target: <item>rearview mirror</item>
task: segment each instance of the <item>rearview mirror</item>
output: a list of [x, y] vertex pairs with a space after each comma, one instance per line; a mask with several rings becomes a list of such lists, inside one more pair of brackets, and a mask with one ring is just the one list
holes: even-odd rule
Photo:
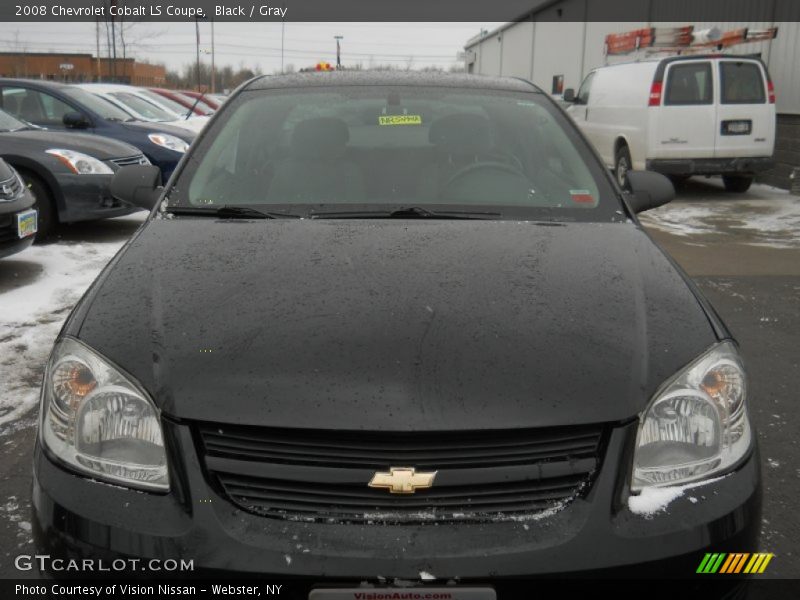
[[90, 121], [85, 115], [76, 111], [65, 113], [62, 118], [62, 121], [65, 127], [73, 129], [85, 129], [90, 127]]
[[566, 102], [571, 103], [575, 102], [575, 90], [572, 88], [566, 88], [563, 93], [563, 101]]
[[633, 170], [626, 173], [627, 180], [631, 190], [628, 196], [628, 203], [633, 212], [638, 213], [664, 205], [675, 198], [675, 190], [673, 184], [665, 175], [651, 171], [637, 171]]
[[149, 210], [153, 208], [160, 195], [161, 171], [156, 165], [134, 165], [120, 168], [114, 175], [110, 184], [110, 191], [113, 197], [124, 203]]

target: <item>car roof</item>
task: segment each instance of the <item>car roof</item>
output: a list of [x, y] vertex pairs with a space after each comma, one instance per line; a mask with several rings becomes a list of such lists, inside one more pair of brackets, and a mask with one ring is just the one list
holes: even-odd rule
[[57, 89], [61, 89], [71, 87], [69, 84], [46, 80], [25, 79], [19, 78], [0, 78], [0, 84], [6, 85], [13, 84], [18, 84], [21, 86], [28, 86], [32, 87], [36, 86], [44, 88]]
[[309, 72], [275, 76], [266, 75], [255, 78], [244, 85], [242, 91], [284, 88], [334, 86], [361, 86], [365, 85], [439, 87], [485, 89], [509, 91], [543, 93], [541, 89], [521, 78], [435, 72], [393, 71], [333, 71], [331, 72]]

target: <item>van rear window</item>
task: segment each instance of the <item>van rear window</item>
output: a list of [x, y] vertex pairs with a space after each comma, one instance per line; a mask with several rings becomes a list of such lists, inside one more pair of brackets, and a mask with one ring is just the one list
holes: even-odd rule
[[667, 85], [667, 90], [665, 98], [665, 105], [685, 105], [708, 104], [712, 103], [712, 77], [710, 64], [706, 62], [698, 63], [691, 63], [672, 65], [669, 71]]
[[721, 100], [723, 104], [764, 104], [766, 99], [762, 74], [760, 66], [752, 62], [744, 62], [722, 61], [720, 65], [722, 95]]

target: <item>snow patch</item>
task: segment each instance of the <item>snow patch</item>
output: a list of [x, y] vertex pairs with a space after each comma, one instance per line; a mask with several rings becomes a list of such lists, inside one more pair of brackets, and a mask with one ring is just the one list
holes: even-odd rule
[[[43, 370], [54, 341], [72, 308], [104, 267], [124, 244], [124, 241], [88, 243], [56, 243], [45, 245], [34, 245], [18, 255], [14, 255], [3, 268], [14, 269], [13, 262], [31, 263], [42, 268], [34, 280], [2, 294], [2, 312], [0, 316], [0, 425], [15, 421], [37, 404]], [[148, 214], [142, 213], [120, 218], [137, 222], [142, 222]]]
[[[669, 504], [683, 495], [688, 490], [712, 484], [722, 480], [725, 476], [716, 478], [700, 482], [692, 483], [680, 486], [658, 487], [649, 487], [644, 489], [637, 495], [631, 495], [628, 500], [628, 508], [632, 513], [644, 516], [651, 516], [666, 509]], [[695, 503], [698, 500], [690, 498], [691, 502]]]

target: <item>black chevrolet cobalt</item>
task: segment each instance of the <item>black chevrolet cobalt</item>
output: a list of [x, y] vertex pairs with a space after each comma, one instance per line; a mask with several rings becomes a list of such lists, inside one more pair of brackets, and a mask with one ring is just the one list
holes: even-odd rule
[[452, 75], [337, 72], [256, 78], [240, 88], [217, 113], [164, 187], [152, 165], [125, 167], [114, 176], [111, 193], [123, 201], [154, 209], [151, 216], [96, 280], [67, 321], [52, 351], [44, 378], [33, 491], [34, 529], [39, 550], [54, 557], [193, 560], [194, 570], [246, 575], [301, 576], [314, 586], [314, 599], [339, 598], [343, 586], [405, 584], [447, 589], [452, 599], [467, 584], [470, 599], [491, 598], [504, 578], [578, 573], [693, 576], [706, 553], [756, 551], [762, 493], [756, 437], [748, 413], [747, 379], [735, 341], [707, 301], [639, 225], [635, 213], [670, 201], [675, 190], [659, 173], [630, 172], [631, 192], [623, 192], [564, 112], [542, 91], [524, 80]]

